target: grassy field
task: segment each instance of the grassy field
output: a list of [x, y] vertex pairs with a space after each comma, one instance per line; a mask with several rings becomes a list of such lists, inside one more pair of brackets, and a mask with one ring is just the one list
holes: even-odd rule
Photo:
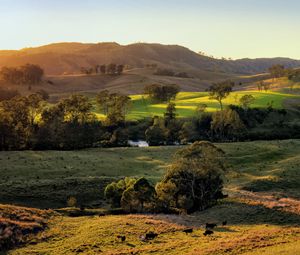
[[[8, 253], [12, 255], [35, 254], [105, 254], [109, 255], [142, 254], [228, 254], [234, 255], [239, 254], [250, 254], [295, 255], [300, 253], [300, 229], [295, 226], [279, 226], [275, 224], [266, 224], [258, 223], [257, 225], [245, 224], [243, 221], [231, 223], [227, 226], [216, 228], [213, 237], [203, 237], [203, 225], [208, 218], [206, 214], [194, 216], [176, 216], [158, 215], [154, 216], [140, 215], [93, 217], [81, 217], [75, 218], [65, 217], [53, 219], [49, 230], [41, 234], [32, 244], [22, 248], [14, 250]], [[148, 242], [141, 241], [139, 237], [149, 231], [154, 231], [160, 235], [155, 240]], [[181, 231], [187, 227], [195, 227], [195, 231], [191, 234], [187, 235]], [[118, 241], [116, 237], [119, 234], [127, 237], [125, 242]]]
[[[263, 92], [252, 90], [248, 91], [239, 91], [231, 93], [229, 97], [224, 100], [224, 106], [232, 104], [237, 105], [239, 104], [239, 100], [242, 96], [246, 94], [250, 94], [254, 96], [255, 100], [251, 107], [265, 108], [269, 105], [273, 105], [274, 108], [284, 108], [283, 104], [285, 100], [290, 99], [299, 99], [300, 102], [300, 96], [296, 95], [270, 91], [268, 92]], [[209, 96], [207, 92], [180, 92], [177, 96], [174, 102], [176, 106], [178, 117], [190, 117], [195, 115], [195, 111], [198, 105], [203, 104], [207, 104], [207, 112], [212, 112], [220, 109], [219, 103], [215, 100], [209, 99]], [[157, 116], [163, 116], [167, 105], [165, 104], [156, 104], [151, 102], [146, 96], [140, 95], [131, 95], [132, 103], [131, 108], [127, 116], [127, 119], [132, 120], [141, 119], [141, 118]], [[100, 118], [105, 118], [97, 109], [95, 106], [94, 111]], [[93, 101], [94, 105], [95, 103], [94, 99]]]
[[[69, 196], [78, 196], [79, 200], [91, 202], [98, 201], [102, 198], [102, 190], [106, 183], [125, 176], [144, 176], [154, 182], [158, 181], [173, 158], [172, 155], [181, 147], [175, 146], [167, 146], [163, 147], [93, 149], [78, 151], [33, 151], [11, 152], [0, 152], [0, 159], [1, 164], [0, 173], [1, 177], [0, 184], [0, 202], [17, 203], [29, 206], [46, 207], [61, 207], [66, 205], [66, 201]], [[228, 161], [232, 167], [228, 175], [227, 188], [236, 189], [242, 188], [246, 190], [263, 191], [274, 191], [300, 198], [299, 189], [300, 177], [297, 172], [300, 159], [300, 140], [288, 140], [286, 141], [258, 141], [254, 142], [218, 144], [226, 152]]]
[[[4, 254], [151, 254], [252, 254], [292, 255], [300, 253], [300, 178], [299, 174], [300, 156], [300, 140], [287, 140], [285, 141], [263, 141], [240, 143], [216, 144], [225, 150], [230, 169], [226, 177], [225, 191], [230, 196], [211, 209], [190, 215], [156, 215], [92, 216], [77, 217], [55, 216], [48, 222], [49, 229], [37, 235], [26, 246], [10, 251]], [[145, 176], [153, 182], [158, 181], [172, 160], [172, 155], [179, 147], [167, 147], [95, 149], [78, 151], [10, 152], [0, 152], [0, 167], [0, 203], [17, 203], [29, 206], [50, 207], [66, 206], [67, 197], [72, 195], [87, 203], [101, 203], [103, 187], [106, 182], [125, 176]], [[203, 237], [204, 225], [207, 222], [216, 222], [220, 224], [225, 218], [229, 225], [216, 227], [213, 237]], [[154, 231], [160, 235], [152, 242], [143, 242], [138, 237], [149, 231]], [[181, 231], [187, 227], [194, 227], [194, 233], [187, 235]], [[126, 235], [126, 242], [117, 241], [116, 235]]]

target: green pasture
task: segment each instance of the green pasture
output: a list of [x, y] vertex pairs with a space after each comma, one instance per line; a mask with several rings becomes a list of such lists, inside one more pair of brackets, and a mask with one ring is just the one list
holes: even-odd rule
[[[267, 254], [278, 255], [282, 254], [289, 255], [300, 254], [299, 205], [300, 192], [299, 188], [300, 140], [286, 140], [284, 141], [260, 141], [240, 143], [215, 144], [225, 150], [229, 169], [224, 182], [225, 192], [230, 196], [212, 208], [189, 215], [122, 215], [69, 217], [61, 215], [52, 217], [46, 230], [33, 238], [28, 244], [0, 254], [15, 255], [50, 254], [48, 255], [97, 254], [119, 255], [124, 254], [183, 254], [254, 255]], [[44, 151], [0, 152], [0, 203], [15, 203], [30, 206], [49, 207], [66, 206], [66, 201], [69, 196], [77, 197], [79, 203], [89, 204], [95, 201], [102, 207], [103, 189], [107, 182], [127, 176], [144, 176], [154, 183], [159, 180], [173, 159], [173, 155], [181, 147], [175, 146], [163, 147], [94, 149], [75, 151]], [[205, 222], [214, 222], [218, 224], [212, 236], [203, 236]], [[146, 242], [142, 241], [139, 237], [150, 231], [160, 234], [156, 239]], [[193, 227], [193, 233], [185, 234], [181, 230]], [[116, 235], [126, 235], [126, 241], [120, 241]], [[224, 220], [228, 221], [225, 227], [221, 225]]]
[[[175, 100], [173, 101], [176, 105], [177, 114], [179, 118], [187, 117], [191, 117], [195, 115], [195, 111], [198, 105], [202, 104], [206, 104], [207, 106], [206, 110], [209, 112], [219, 111], [220, 107], [217, 101], [209, 98], [208, 92], [180, 92], [177, 96]], [[254, 96], [255, 100], [251, 107], [256, 107], [263, 108], [271, 105], [275, 108], [283, 108], [283, 103], [285, 99], [292, 98], [300, 98], [300, 96], [270, 91], [271, 92], [249, 91], [239, 91], [231, 93], [229, 97], [224, 100], [224, 106], [232, 104], [237, 105], [239, 104], [239, 100], [242, 96], [246, 94], [250, 94]], [[128, 120], [135, 120], [147, 117], [159, 116], [163, 116], [166, 109], [166, 103], [152, 103], [148, 97], [143, 95], [131, 95], [132, 102], [131, 107], [127, 117]], [[98, 117], [102, 118], [104, 117], [97, 108], [95, 105], [94, 110]], [[93, 100], [94, 105], [96, 100]]]
[[[103, 199], [103, 190], [106, 184], [112, 181], [126, 176], [145, 177], [154, 183], [159, 181], [168, 166], [173, 160], [174, 153], [181, 147], [175, 146], [165, 146], [161, 147], [137, 148], [109, 148], [89, 149], [78, 151], [32, 151], [0, 152], [0, 203], [12, 203], [38, 207], [64, 207], [69, 196], [75, 196], [80, 203], [97, 203]], [[232, 189], [241, 188], [252, 191], [274, 191], [294, 197], [300, 197], [299, 185], [300, 181], [298, 172], [300, 161], [300, 140], [289, 140], [285, 141], [264, 141], [218, 144], [226, 153], [228, 162], [230, 166], [230, 172], [228, 173], [226, 187]]]

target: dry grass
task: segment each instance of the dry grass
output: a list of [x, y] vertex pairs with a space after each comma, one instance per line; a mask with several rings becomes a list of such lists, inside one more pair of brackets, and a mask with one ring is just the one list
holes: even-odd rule
[[[50, 229], [40, 234], [38, 243], [29, 245], [25, 247], [9, 252], [8, 254], [108, 254], [113, 255], [132, 254], [242, 254], [245, 252], [258, 251], [267, 247], [272, 247], [283, 244], [291, 246], [300, 238], [300, 228], [295, 226], [287, 226], [283, 227], [275, 224], [264, 224], [259, 222], [255, 225], [242, 223], [242, 222], [232, 224], [231, 222], [226, 226], [217, 227], [212, 236], [208, 237], [203, 236], [204, 228], [204, 223], [212, 216], [209, 214], [217, 214], [217, 207], [197, 215], [185, 216], [163, 215], [137, 215], [93, 217], [77, 217], [79, 218], [59, 217], [55, 218], [51, 223]], [[140, 239], [141, 236], [150, 231], [157, 233], [158, 237], [152, 241], [145, 242]], [[191, 234], [186, 234], [181, 231], [187, 227], [193, 227], [195, 231]], [[117, 239], [117, 235], [126, 235], [126, 241], [122, 242]], [[219, 223], [219, 219], [213, 219]]]
[[20, 207], [8, 205], [0, 205], [0, 250], [8, 249], [9, 248], [23, 243], [29, 240], [33, 234], [36, 234], [46, 228], [48, 219], [54, 213], [51, 211], [39, 210], [37, 209]]

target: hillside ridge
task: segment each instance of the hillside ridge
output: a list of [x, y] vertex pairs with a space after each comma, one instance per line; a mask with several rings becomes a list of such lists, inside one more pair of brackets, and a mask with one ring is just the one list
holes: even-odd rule
[[28, 63], [38, 64], [45, 69], [46, 74], [54, 75], [63, 74], [74, 74], [80, 72], [81, 67], [91, 67], [100, 64], [118, 63], [126, 65], [129, 68], [139, 68], [144, 67], [150, 64], [154, 64], [161, 68], [171, 69], [175, 71], [182, 71], [190, 73], [194, 76], [199, 77], [199, 71], [206, 71], [218, 74], [222, 73], [230, 75], [235, 74], [254, 74], [266, 72], [269, 67], [275, 64], [280, 64], [290, 68], [300, 67], [300, 60], [280, 57], [276, 58], [260, 58], [252, 59], [246, 58], [234, 60], [218, 59], [199, 54], [183, 46], [177, 45], [167, 45], [156, 43], [138, 43], [123, 45], [113, 42], [91, 43], [67, 42], [60, 42], [36, 47], [24, 48], [20, 50], [0, 50], [0, 68], [4, 66], [16, 66]]

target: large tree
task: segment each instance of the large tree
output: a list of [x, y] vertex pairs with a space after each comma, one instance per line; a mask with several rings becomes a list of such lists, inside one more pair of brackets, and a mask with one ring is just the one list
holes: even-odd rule
[[224, 152], [219, 148], [209, 142], [196, 142], [191, 145], [177, 152], [174, 157], [174, 160], [160, 183], [157, 183], [156, 190], [159, 201], [161, 207], [168, 211], [172, 207], [189, 211], [187, 212], [192, 212], [205, 209], [215, 203], [217, 199], [222, 198], [223, 181], [222, 177], [226, 169], [226, 165], [224, 161]]
[[246, 94], [242, 96], [239, 101], [241, 106], [245, 109], [247, 109], [251, 106], [250, 105], [254, 103], [255, 99], [255, 97], [254, 96], [249, 94]]
[[175, 99], [180, 90], [179, 86], [175, 85], [166, 85], [160, 86], [162, 85], [152, 84], [154, 85], [149, 85], [144, 88], [144, 94], [149, 96], [147, 97], [149, 97], [151, 101], [158, 102], [170, 102], [170, 100]]
[[245, 131], [245, 126], [243, 122], [240, 118], [238, 113], [234, 110], [233, 110], [229, 108], [222, 111], [215, 112], [212, 116], [211, 129], [214, 135], [214, 137], [220, 139], [221, 141], [226, 140], [237, 140]]
[[278, 65], [274, 65], [269, 68], [269, 72], [272, 78], [275, 79], [273, 78], [278, 78], [283, 77], [286, 73], [285, 67], [282, 65], [276, 64]]
[[229, 96], [230, 92], [231, 93], [234, 86], [234, 82], [230, 81], [222, 81], [224, 82], [216, 83], [215, 83], [209, 87], [209, 93], [210, 99], [212, 99], [217, 100], [220, 105], [220, 109], [223, 110], [223, 105], [222, 101]]

